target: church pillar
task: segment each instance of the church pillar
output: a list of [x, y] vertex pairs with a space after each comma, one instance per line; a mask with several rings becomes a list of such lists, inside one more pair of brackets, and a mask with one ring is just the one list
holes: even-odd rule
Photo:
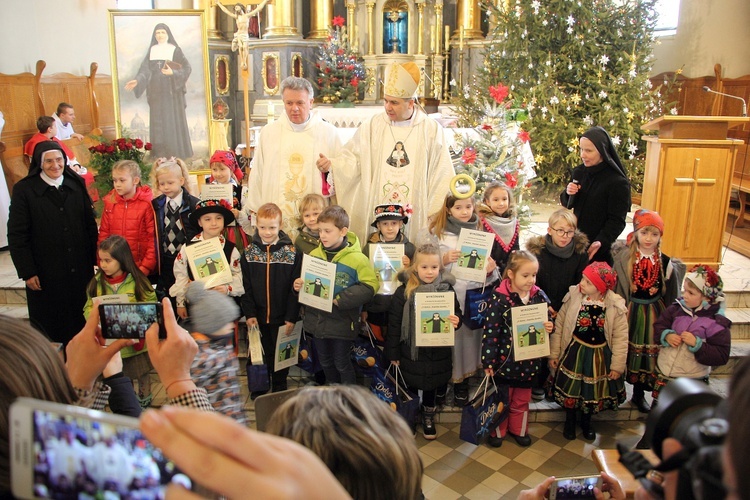
[[373, 13], [375, 2], [369, 2], [366, 4], [367, 12], [367, 23], [366, 23], [368, 35], [368, 42], [367, 55], [374, 55], [375, 37], [375, 29]]
[[264, 38], [273, 39], [291, 38], [295, 39], [302, 38], [295, 24], [295, 0], [274, 0], [274, 2], [267, 4], [266, 8], [267, 16], [267, 26], [265, 30]]
[[417, 44], [417, 54], [420, 55], [424, 53], [423, 49], [424, 29], [424, 0], [422, 0], [417, 2], [418, 14], [418, 21]]
[[442, 43], [443, 23], [443, 4], [439, 1], [434, 5], [435, 15], [435, 52], [440, 53], [443, 47]]
[[480, 0], [458, 0], [457, 9], [457, 24], [454, 33], [454, 37], [458, 37], [462, 27], [464, 31], [464, 37], [469, 40], [480, 39], [483, 37], [481, 29], [481, 19]]
[[358, 53], [358, 41], [355, 36], [355, 16], [356, 0], [347, 0], [346, 4], [347, 10], [347, 23], [350, 47], [352, 47]]
[[222, 39], [222, 34], [220, 30], [218, 12], [219, 7], [213, 4], [213, 0], [195, 0], [194, 8], [204, 10], [205, 14], [205, 22], [208, 39]]
[[[329, 27], [334, 16], [333, 4], [333, 0], [310, 0], [311, 28], [309, 33], [307, 39], [325, 40], [329, 33]], [[351, 32], [351, 24], [349, 23], [347, 27]]]

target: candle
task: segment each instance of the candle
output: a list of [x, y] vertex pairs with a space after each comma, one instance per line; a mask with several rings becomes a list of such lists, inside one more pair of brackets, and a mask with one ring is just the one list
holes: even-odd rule
[[460, 27], [459, 36], [459, 50], [462, 51], [463, 51], [464, 41], [464, 27], [462, 26]]
[[435, 52], [435, 35], [436, 31], [435, 29], [435, 25], [431, 25], [430, 34], [430, 52], [433, 53]]
[[445, 46], [445, 50], [446, 52], [450, 51], [450, 29], [449, 25], [445, 25], [444, 29], [445, 33], [445, 41], [444, 39]]
[[268, 103], [268, 116], [271, 117], [275, 116], [274, 102], [270, 101]]
[[357, 53], [359, 48], [358, 31], [358, 26], [355, 24], [353, 27], [353, 31], [352, 50], [356, 53]]

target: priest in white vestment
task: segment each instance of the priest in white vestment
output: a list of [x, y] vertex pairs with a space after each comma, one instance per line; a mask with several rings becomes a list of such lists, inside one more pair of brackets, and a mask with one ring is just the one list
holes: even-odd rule
[[408, 238], [414, 242], [419, 231], [427, 226], [428, 217], [441, 209], [451, 181], [455, 174], [442, 126], [424, 112], [415, 102], [421, 76], [418, 66], [412, 62], [391, 64], [385, 72], [384, 105], [385, 111], [362, 123], [352, 139], [345, 145], [340, 155], [330, 159], [321, 157], [317, 166], [324, 172], [331, 171], [335, 180], [338, 203], [346, 209], [351, 219], [350, 230], [355, 232], [361, 241], [366, 241], [373, 211], [377, 205], [393, 203], [412, 206], [413, 212], [410, 223], [405, 228]]
[[331, 156], [337, 155], [342, 147], [336, 127], [324, 121], [312, 107], [314, 93], [310, 82], [303, 78], [290, 76], [282, 81], [281, 88], [285, 111], [278, 120], [265, 126], [261, 131], [248, 180], [248, 200], [242, 210], [255, 213], [263, 203], [275, 203], [280, 207], [283, 216], [282, 228], [293, 240], [300, 226], [298, 206], [300, 200], [309, 193], [316, 193], [328, 198], [334, 193], [329, 175], [320, 172], [316, 165], [320, 155]]

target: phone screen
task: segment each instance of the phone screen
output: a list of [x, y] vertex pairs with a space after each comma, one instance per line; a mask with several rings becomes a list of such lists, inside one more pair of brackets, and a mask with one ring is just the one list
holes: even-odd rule
[[36, 498], [69, 498], [88, 499], [111, 498], [150, 499], [164, 498], [165, 487], [171, 482], [176, 482], [191, 490], [192, 481], [179, 471], [173, 463], [145, 439], [138, 429], [129, 427], [36, 409], [33, 413], [33, 444], [34, 456], [33, 491]]
[[161, 304], [153, 303], [103, 304], [99, 305], [102, 336], [106, 339], [144, 339], [146, 330], [155, 322], [160, 325], [160, 337], [164, 339], [163, 324], [161, 312]]
[[556, 480], [556, 493], [555, 497], [557, 500], [564, 499], [573, 499], [594, 498], [594, 488], [599, 485], [600, 476], [590, 476], [588, 477], [581, 477], [562, 479]]

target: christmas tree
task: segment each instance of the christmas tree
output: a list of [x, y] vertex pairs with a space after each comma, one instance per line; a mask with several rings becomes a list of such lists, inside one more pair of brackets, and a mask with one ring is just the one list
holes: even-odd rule
[[316, 64], [318, 72], [315, 82], [324, 103], [354, 102], [359, 98], [360, 91], [364, 91], [366, 83], [364, 60], [351, 50], [344, 19], [340, 16], [335, 16], [332, 21], [332, 25], [329, 29], [329, 35], [325, 43], [321, 46]]
[[578, 139], [585, 130], [599, 124], [609, 132], [636, 188], [641, 184], [645, 151], [640, 125], [665, 111], [660, 88], [652, 88], [648, 77], [652, 67], [652, 47], [654, 42], [655, 0], [544, 0], [510, 0], [510, 2], [488, 2], [488, 17], [496, 27], [490, 37], [484, 55], [484, 66], [479, 68], [473, 81], [454, 93], [462, 126], [476, 126], [482, 122], [485, 106], [490, 100], [485, 89], [500, 83], [508, 86], [513, 103], [526, 109], [530, 117], [522, 125], [530, 133], [539, 176], [549, 182], [568, 182], [570, 168], [579, 164]]

